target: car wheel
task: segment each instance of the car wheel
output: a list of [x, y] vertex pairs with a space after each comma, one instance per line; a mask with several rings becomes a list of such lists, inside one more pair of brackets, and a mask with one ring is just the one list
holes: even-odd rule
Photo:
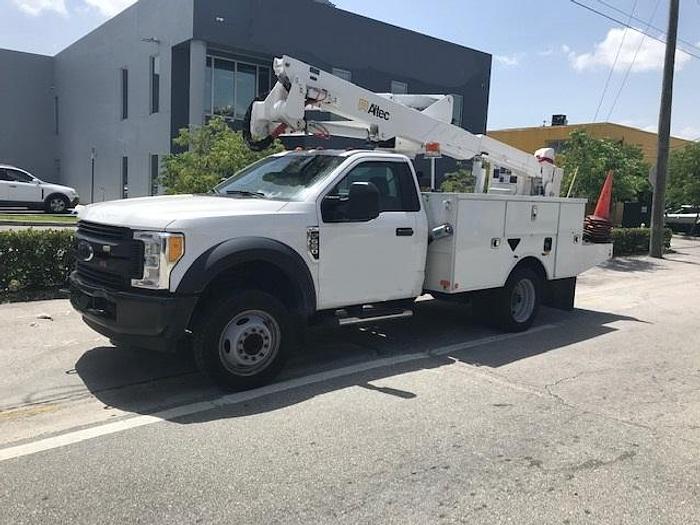
[[536, 272], [528, 268], [518, 268], [512, 272], [505, 286], [496, 292], [491, 301], [494, 309], [495, 318], [499, 327], [506, 331], [513, 332], [520, 332], [529, 329], [538, 314], [541, 298], [541, 290], [542, 286], [541, 279]]
[[195, 360], [199, 371], [223, 388], [236, 391], [251, 389], [267, 383], [274, 378], [281, 369], [287, 356], [295, 345], [296, 339], [288, 310], [278, 299], [267, 293], [255, 290], [234, 292], [231, 296], [211, 300], [199, 319], [194, 332], [193, 348]]
[[45, 202], [45, 211], [48, 213], [61, 214], [67, 212], [70, 203], [67, 197], [59, 194], [55, 194], [48, 197]]

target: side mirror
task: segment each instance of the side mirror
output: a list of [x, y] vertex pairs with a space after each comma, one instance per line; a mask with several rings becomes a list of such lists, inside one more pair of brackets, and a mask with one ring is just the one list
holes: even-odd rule
[[378, 217], [380, 213], [380, 195], [376, 186], [370, 182], [353, 182], [350, 188], [348, 199], [348, 217], [350, 221], [363, 222], [369, 221]]

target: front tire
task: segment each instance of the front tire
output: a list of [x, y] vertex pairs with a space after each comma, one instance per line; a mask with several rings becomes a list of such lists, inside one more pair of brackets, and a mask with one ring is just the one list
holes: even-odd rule
[[44, 208], [47, 213], [60, 214], [66, 213], [68, 209], [70, 203], [67, 197], [63, 195], [57, 194], [53, 194], [46, 199]]
[[235, 292], [232, 296], [212, 300], [200, 319], [194, 335], [193, 348], [195, 360], [199, 371], [225, 389], [239, 391], [251, 389], [268, 383], [278, 374], [295, 343], [294, 332], [289, 312], [279, 300], [270, 294], [255, 290]]
[[534, 271], [528, 268], [517, 268], [510, 275], [504, 287], [496, 292], [493, 298], [492, 304], [495, 311], [495, 318], [500, 328], [509, 332], [521, 332], [529, 329], [537, 316], [541, 302], [542, 284], [540, 276]]

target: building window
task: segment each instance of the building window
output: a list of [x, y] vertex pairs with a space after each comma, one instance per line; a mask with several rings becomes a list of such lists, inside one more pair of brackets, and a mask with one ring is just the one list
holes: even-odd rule
[[348, 82], [352, 82], [352, 73], [349, 71], [344, 69], [332, 67], [332, 74]]
[[122, 188], [121, 195], [123, 199], [129, 198], [128, 197], [128, 157], [124, 156], [123, 155], [121, 165], [121, 172]]
[[125, 121], [128, 117], [128, 69], [122, 67], [121, 72], [121, 119]]
[[205, 81], [204, 112], [207, 114], [211, 114], [212, 110], [213, 90], [213, 81], [212, 77], [213, 73], [213, 61], [212, 57], [207, 57], [206, 60]]
[[257, 97], [268, 93], [271, 85], [271, 76], [269, 67], [217, 57], [208, 56], [206, 60], [205, 83], [205, 114], [210, 115], [217, 115], [222, 116], [228, 120], [243, 120], [252, 101]]
[[398, 81], [392, 81], [391, 84], [391, 93], [394, 94], [407, 94], [408, 92], [408, 86], [406, 83]]
[[463, 95], [453, 94], [453, 113], [452, 124], [456, 126], [462, 126], [463, 120]]
[[158, 195], [159, 191], [159, 156], [156, 154], [150, 154], [150, 195]]
[[54, 100], [54, 117], [55, 135], [59, 135], [59, 97], [55, 95]]
[[237, 63], [236, 72], [236, 88], [235, 86], [236, 95], [235, 114], [234, 118], [237, 120], [243, 120], [250, 105], [257, 95], [257, 67], [241, 63]]
[[158, 113], [160, 109], [160, 56], [152, 56], [150, 59], [150, 113], [153, 114]]

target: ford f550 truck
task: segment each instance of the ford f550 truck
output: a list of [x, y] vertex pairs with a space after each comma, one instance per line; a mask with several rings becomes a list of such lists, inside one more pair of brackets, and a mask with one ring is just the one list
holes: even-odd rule
[[[577, 275], [611, 256], [612, 245], [583, 242], [584, 200], [558, 198], [562, 172], [553, 165], [553, 152], [543, 149], [536, 157], [451, 125], [452, 96], [378, 95], [289, 57], [275, 60], [278, 83], [265, 100], [254, 102], [249, 111], [246, 135], [252, 148], [263, 148], [282, 133], [319, 133], [363, 138], [391, 149], [293, 151], [267, 157], [224, 181], [209, 194], [153, 197], [90, 205], [81, 211], [77, 231], [77, 270], [71, 275], [72, 302], [88, 325], [117, 344], [171, 352], [184, 342], [191, 344], [199, 369], [219, 384], [232, 389], [252, 388], [272, 379], [299, 342], [305, 327], [327, 319], [341, 326], [410, 317], [415, 299], [428, 292], [438, 299], [473, 300], [477, 309], [509, 331], [526, 330], [534, 321], [541, 303], [572, 309]], [[411, 158], [420, 153], [433, 155], [437, 151], [458, 159], [471, 159], [478, 183], [475, 193], [421, 193]], [[346, 120], [310, 121], [307, 110], [335, 113]], [[487, 161], [495, 169], [487, 175], [483, 167]]]

